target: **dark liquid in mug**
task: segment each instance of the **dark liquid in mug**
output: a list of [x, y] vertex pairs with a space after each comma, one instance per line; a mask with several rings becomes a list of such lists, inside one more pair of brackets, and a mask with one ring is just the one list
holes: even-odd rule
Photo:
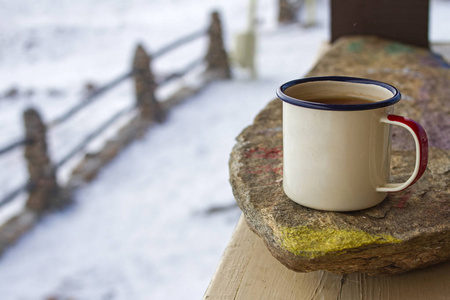
[[362, 98], [346, 96], [337, 96], [335, 97], [323, 98], [319, 98], [309, 99], [305, 101], [327, 104], [338, 105], [348, 105], [367, 104], [375, 102], [377, 102], [371, 100]]

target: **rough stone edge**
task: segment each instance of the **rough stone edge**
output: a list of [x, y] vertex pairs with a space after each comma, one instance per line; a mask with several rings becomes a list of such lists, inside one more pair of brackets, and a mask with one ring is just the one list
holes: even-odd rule
[[[326, 270], [333, 273], [342, 275], [356, 273], [364, 273], [370, 275], [395, 275], [441, 263], [450, 260], [450, 235], [445, 235], [438, 232], [434, 232], [424, 236], [418, 237], [397, 243], [387, 243], [382, 245], [374, 244], [367, 245], [347, 251], [330, 252], [323, 256], [310, 259], [306, 258], [301, 258], [283, 248], [277, 243], [273, 243], [274, 247], [266, 241], [266, 237], [262, 236], [247, 222], [250, 229], [263, 239], [266, 246], [272, 254], [288, 268], [297, 272], [311, 272], [321, 270]], [[432, 253], [424, 254], [421, 249], [417, 249], [412, 253], [409, 249], [411, 244], [417, 244], [416, 239], [420, 239], [420, 244], [424, 244], [429, 248], [439, 249], [439, 252], [445, 252], [449, 253], [446, 257], [439, 258]], [[337, 263], [336, 267], [330, 267], [330, 262], [328, 256], [338, 253], [340, 258]], [[377, 259], [377, 266], [382, 261], [384, 265], [375, 269], [370, 265], [373, 259]], [[351, 258], [347, 257], [356, 250], [362, 258]], [[385, 256], [381, 257], [377, 252], [378, 247], [383, 247]], [[430, 256], [435, 258], [424, 262], [423, 260]], [[301, 262], [302, 270], [295, 266]], [[280, 255], [281, 252], [286, 253], [285, 257]], [[337, 266], [340, 264], [345, 266], [342, 268]], [[287, 258], [292, 257], [292, 260]]]
[[[274, 241], [270, 243], [264, 235], [259, 233], [265, 231], [273, 229], [262, 225], [260, 229], [254, 227], [247, 220], [249, 213], [244, 207], [241, 207], [245, 217], [247, 225], [254, 233], [260, 237], [273, 256], [283, 263], [288, 268], [297, 272], [311, 272], [325, 269], [333, 273], [339, 274], [364, 273], [370, 275], [392, 275], [404, 273], [413, 270], [427, 267], [436, 264], [450, 260], [450, 234], [444, 235], [438, 232], [433, 232], [428, 235], [420, 237], [421, 243], [426, 245], [431, 248], [445, 248], [449, 256], [432, 261], [424, 262], [420, 259], [422, 252], [418, 248], [411, 257], [411, 252], [405, 252], [411, 244], [416, 242], [419, 237], [415, 237], [408, 240], [403, 240], [399, 243], [393, 243], [383, 244], [384, 251], [390, 254], [383, 259], [376, 255], [374, 251], [381, 246], [378, 244], [369, 244], [349, 251], [337, 252], [340, 253], [340, 263], [345, 264], [347, 270], [343, 271], [340, 267], [333, 268], [329, 268], [329, 261], [326, 260], [329, 254], [335, 254], [336, 252], [310, 259], [306, 258], [300, 260], [306, 267], [301, 270], [295, 267], [294, 260], [298, 263], [299, 257], [280, 246], [278, 242]], [[236, 181], [242, 181], [241, 177], [235, 175], [235, 179], [230, 179], [234, 196], [244, 202], [249, 203], [250, 193], [245, 189], [237, 189]], [[377, 269], [370, 268], [370, 261], [375, 258], [385, 261], [385, 266]], [[230, 169], [239, 172], [242, 163], [238, 163], [236, 159], [230, 160]], [[361, 259], [349, 259], [347, 254], [357, 250], [365, 258]], [[235, 146], [231, 155], [239, 155], [237, 150], [243, 146]], [[415, 261], [415, 264], [406, 264], [405, 261]], [[281, 252], [286, 253], [285, 257], [279, 255]], [[326, 264], [327, 268], [323, 268], [322, 264]], [[292, 256], [293, 260], [285, 259]], [[277, 245], [276, 249], [271, 245]], [[349, 265], [354, 267], [349, 269]]]
[[[269, 230], [273, 232], [273, 229], [267, 226], [259, 226], [262, 228], [256, 228], [248, 222], [249, 212], [243, 206], [239, 205], [244, 214], [247, 224], [251, 230], [260, 237], [273, 256], [283, 263], [288, 268], [297, 272], [311, 272], [325, 269], [333, 273], [339, 274], [364, 273], [370, 275], [395, 275], [441, 263], [450, 260], [450, 234], [444, 236], [440, 233], [433, 232], [428, 235], [420, 237], [423, 243], [435, 248], [442, 247], [446, 249], [448, 256], [432, 261], [424, 262], [420, 260], [421, 255], [420, 248], [414, 252], [414, 258], [415, 264], [410, 264], [408, 268], [404, 267], [408, 265], [404, 263], [411, 260], [411, 252], [408, 254], [404, 252], [418, 237], [411, 238], [398, 243], [383, 244], [383, 247], [391, 254], [382, 260], [386, 262], [385, 266], [377, 269], [370, 269], [370, 260], [374, 258], [379, 258], [372, 251], [381, 246], [378, 244], [371, 244], [353, 249], [358, 251], [367, 258], [361, 259], [348, 259], [346, 253], [350, 253], [353, 251], [346, 251], [342, 253], [342, 260], [339, 262], [346, 262], [346, 270], [349, 265], [355, 266], [349, 270], [344, 271], [340, 268], [328, 268], [321, 267], [323, 263], [330, 264], [326, 262], [327, 255], [310, 259], [305, 258], [301, 260], [307, 268], [300, 270], [293, 265], [294, 260], [300, 260], [294, 254], [281, 247], [278, 242], [272, 240], [272, 244], [268, 241], [266, 236], [259, 233]], [[268, 110], [276, 99], [269, 102], [255, 118], [252, 124], [246, 127], [239, 135], [236, 139], [237, 142], [234, 146], [230, 155], [229, 164], [230, 174], [237, 175], [229, 178], [232, 189], [235, 198], [240, 198], [242, 203], [251, 203], [250, 198], [250, 188], [238, 174], [241, 174], [243, 163], [239, 162], [243, 151], [239, 151], [245, 147], [244, 136], [246, 132], [256, 126], [256, 123]], [[293, 257], [293, 261], [283, 258], [278, 254], [283, 251], [287, 257]], [[245, 186], [245, 189], [238, 189], [239, 186]], [[272, 245], [277, 245], [277, 248], [273, 248]]]

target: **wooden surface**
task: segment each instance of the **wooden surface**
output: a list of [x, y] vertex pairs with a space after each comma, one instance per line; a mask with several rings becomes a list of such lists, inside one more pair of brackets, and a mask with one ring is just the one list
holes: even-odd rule
[[230, 299], [239, 300], [268, 299], [272, 300], [305, 299], [343, 299], [361, 299], [426, 300], [430, 299], [437, 300], [450, 299], [450, 262], [445, 263], [395, 276], [388, 276], [380, 277], [361, 274], [338, 275], [323, 271], [319, 271], [308, 273], [297, 273], [286, 268], [273, 257], [260, 238], [249, 229], [242, 216], [204, 296], [203, 300], [226, 300]]
[[374, 35], [388, 39], [392, 39], [400, 42], [427, 48], [429, 47], [428, 35], [429, 15], [429, 0], [399, 0], [391, 1], [369, 0], [348, 0], [344, 1], [336, 0], [331, 0], [331, 41], [333, 42], [340, 37], [348, 35]]
[[[289, 270], [272, 256], [262, 239], [249, 230], [245, 220], [241, 218], [207, 290], [203, 299], [326, 299], [389, 299], [393, 300], [450, 299], [450, 261], [399, 275], [379, 277], [360, 274], [338, 275], [324, 271], [317, 271], [309, 273], [300, 273]], [[425, 125], [429, 134], [431, 148], [446, 154], [450, 148], [448, 137], [448, 122], [449, 64], [424, 49], [416, 48], [394, 42], [382, 42], [374, 38], [342, 38], [332, 45], [329, 50], [318, 62], [308, 76], [341, 75], [365, 77], [390, 82], [396, 85], [403, 93], [405, 101], [399, 104], [397, 110]], [[393, 145], [397, 151], [409, 151], [413, 145], [407, 141], [408, 134], [396, 130]], [[429, 193], [438, 193], [442, 199], [444, 204], [448, 206], [448, 180], [443, 180], [442, 186], [433, 190]], [[435, 162], [437, 168], [448, 175], [448, 164]], [[401, 198], [396, 208], [400, 209], [412, 204]], [[437, 176], [430, 171], [430, 180], [436, 180]], [[411, 223], [404, 222], [404, 226], [411, 228]], [[442, 221], [448, 224], [448, 218]], [[428, 212], [427, 207], [422, 212]]]
[[[230, 155], [230, 181], [235, 199], [243, 212], [249, 227], [262, 238], [275, 258], [288, 268], [301, 272], [324, 270], [338, 274], [363, 273], [373, 275], [395, 275], [450, 260], [450, 145], [450, 109], [448, 96], [450, 92], [450, 65], [426, 49], [374, 37], [359, 36], [355, 37], [343, 37], [331, 45], [329, 49], [318, 61], [306, 77], [341, 75], [368, 78], [394, 84], [403, 93], [403, 100], [395, 105], [395, 114], [408, 117], [422, 124], [428, 135], [429, 146], [427, 171], [415, 185], [399, 193], [390, 193], [382, 203], [369, 209], [353, 212], [328, 212], [309, 209], [290, 200], [283, 191], [282, 101], [275, 99], [269, 102], [258, 114], [251, 125], [245, 128], [238, 137]], [[393, 125], [390, 182], [404, 182], [411, 176], [415, 160], [415, 148], [409, 131]], [[326, 158], [314, 156], [320, 164], [326, 162]]]

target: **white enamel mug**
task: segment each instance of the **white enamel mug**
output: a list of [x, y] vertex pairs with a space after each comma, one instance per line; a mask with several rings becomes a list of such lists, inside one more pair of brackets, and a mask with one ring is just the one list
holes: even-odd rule
[[[286, 195], [292, 200], [304, 206], [320, 210], [335, 211], [350, 211], [366, 209], [376, 205], [384, 200], [388, 192], [395, 192], [403, 190], [417, 181], [425, 171], [428, 157], [428, 143], [425, 131], [420, 124], [410, 119], [393, 114], [393, 105], [401, 100], [401, 93], [394, 87], [385, 83], [367, 79], [348, 77], [333, 76], [331, 77], [316, 77], [293, 80], [282, 85], [277, 91], [277, 95], [283, 102], [283, 188]], [[406, 128], [413, 136], [416, 147], [416, 157], [415, 168], [410, 178], [404, 183], [389, 183], [391, 124]], [[361, 104], [336, 104], [313, 102], [325, 98], [329, 99], [342, 97], [363, 99], [371, 101]]]

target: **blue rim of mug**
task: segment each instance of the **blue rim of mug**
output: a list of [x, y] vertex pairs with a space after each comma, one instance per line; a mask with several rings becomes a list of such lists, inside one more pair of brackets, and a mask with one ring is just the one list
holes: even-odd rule
[[[398, 89], [391, 85], [386, 83], [374, 80], [362, 78], [341, 76], [325, 76], [323, 77], [309, 77], [300, 79], [296, 79], [285, 83], [278, 88], [276, 92], [277, 96], [283, 101], [294, 105], [308, 108], [325, 110], [344, 111], [366, 110], [380, 108], [392, 105], [401, 100], [401, 94]], [[392, 92], [393, 96], [387, 99], [370, 103], [358, 104], [329, 104], [307, 101], [288, 96], [283, 92], [288, 88], [300, 84], [308, 82], [315, 82], [318, 81], [336, 81], [377, 85], [382, 87]]]

